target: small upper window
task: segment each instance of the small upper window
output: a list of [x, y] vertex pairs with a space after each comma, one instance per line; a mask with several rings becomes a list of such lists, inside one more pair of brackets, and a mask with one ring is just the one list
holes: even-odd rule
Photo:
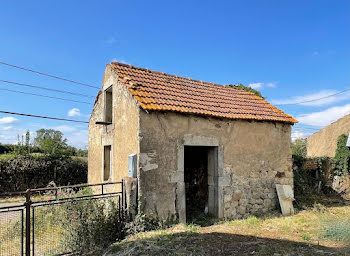
[[112, 86], [105, 90], [105, 109], [104, 122], [108, 123], [112, 123], [113, 119], [113, 101]]

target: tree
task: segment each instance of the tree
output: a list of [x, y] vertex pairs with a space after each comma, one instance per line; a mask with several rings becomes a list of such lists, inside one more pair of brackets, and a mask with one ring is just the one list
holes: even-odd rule
[[264, 98], [261, 93], [261, 92], [250, 87], [244, 85], [240, 83], [236, 85], [229, 84], [228, 86], [229, 86], [236, 89], [241, 90], [247, 91], [252, 93], [259, 97]]
[[30, 134], [29, 130], [27, 130], [25, 136], [25, 146], [28, 147], [30, 146]]
[[343, 134], [338, 137], [337, 142], [337, 148], [335, 154], [333, 165], [333, 172], [337, 175], [341, 175], [346, 174], [350, 173], [349, 172], [350, 150], [349, 149], [346, 145], [348, 137], [347, 135]]
[[296, 156], [303, 158], [306, 158], [307, 154], [306, 140], [304, 139], [297, 139], [293, 142], [292, 143], [292, 153], [295, 157]]
[[51, 129], [41, 129], [36, 131], [37, 135], [34, 139], [34, 145], [40, 148], [43, 152], [47, 154], [51, 154], [55, 155], [60, 154], [65, 155], [69, 154], [67, 150], [68, 146], [67, 143], [67, 139], [63, 138], [63, 133], [60, 131], [55, 130]]

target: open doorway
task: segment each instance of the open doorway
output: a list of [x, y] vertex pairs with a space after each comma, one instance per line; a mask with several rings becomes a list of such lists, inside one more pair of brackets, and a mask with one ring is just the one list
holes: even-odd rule
[[216, 169], [217, 152], [216, 147], [202, 146], [184, 146], [184, 175], [186, 199], [186, 221], [190, 222], [207, 214], [216, 215], [216, 198], [215, 194], [216, 177], [215, 173]]

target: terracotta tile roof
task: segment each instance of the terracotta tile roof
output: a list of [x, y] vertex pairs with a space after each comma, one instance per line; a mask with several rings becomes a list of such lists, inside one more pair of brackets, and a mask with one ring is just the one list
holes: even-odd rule
[[112, 62], [111, 65], [117, 74], [119, 80], [125, 84], [143, 109], [147, 110], [170, 111], [209, 116], [233, 119], [241, 119], [284, 122], [291, 123], [296, 123], [297, 121], [289, 115], [278, 109], [263, 99], [249, 92], [226, 86], [180, 77], [133, 66], [120, 63]]

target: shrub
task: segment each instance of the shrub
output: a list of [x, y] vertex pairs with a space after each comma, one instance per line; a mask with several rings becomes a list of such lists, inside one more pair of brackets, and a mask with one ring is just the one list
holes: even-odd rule
[[338, 137], [337, 143], [337, 147], [334, 159], [333, 170], [334, 174], [339, 176], [344, 174], [348, 174], [349, 172], [350, 151], [346, 144], [348, 137], [347, 135], [343, 134]]
[[53, 181], [56, 185], [60, 186], [73, 184], [86, 183], [87, 181], [87, 162], [81, 159], [72, 159], [71, 157], [63, 156], [53, 156], [49, 155], [39, 156], [26, 155], [24, 156], [16, 156], [10, 159], [4, 159], [0, 161], [0, 193], [8, 192], [23, 191], [29, 188], [45, 187], [49, 183]]
[[168, 225], [163, 221], [159, 219], [159, 218], [152, 215], [147, 215], [143, 213], [138, 213], [135, 217], [133, 221], [126, 224], [126, 231], [128, 235], [132, 235], [138, 233], [143, 232], [160, 229], [160, 228], [164, 228]]
[[66, 208], [63, 212], [63, 216], [61, 219], [61, 223], [65, 228], [64, 233], [65, 231], [64, 239], [62, 242], [69, 250], [79, 254], [79, 255], [99, 250], [108, 246], [114, 242], [122, 239], [125, 237], [124, 228], [124, 223], [119, 214], [119, 210], [113, 200], [99, 200], [90, 199], [92, 200], [80, 201], [72, 201], [66, 204]]

